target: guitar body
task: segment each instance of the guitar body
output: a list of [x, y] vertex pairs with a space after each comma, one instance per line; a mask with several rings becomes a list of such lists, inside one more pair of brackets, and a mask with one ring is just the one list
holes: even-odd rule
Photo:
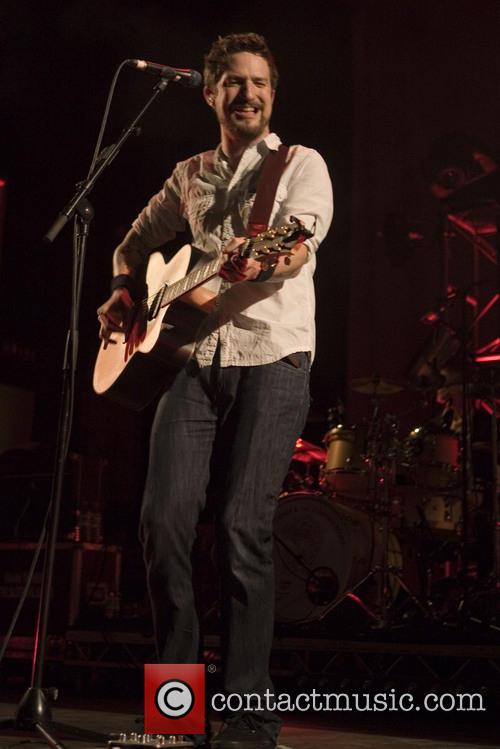
[[[104, 394], [117, 402], [134, 410], [140, 410], [146, 407], [162, 389], [167, 389], [172, 383], [177, 373], [189, 358], [193, 350], [196, 331], [204, 314], [180, 301], [161, 309], [153, 319], [148, 319], [144, 339], [127, 359], [124, 333], [112, 333], [110, 342], [106, 348], [101, 343], [94, 369], [93, 386], [96, 393]], [[146, 282], [148, 290], [148, 300], [154, 301], [155, 294], [166, 285], [170, 286], [186, 276], [191, 257], [191, 245], [184, 245], [167, 264], [160, 252], [153, 253], [149, 259], [146, 275]], [[178, 313], [177, 307], [182, 307], [182, 314]]]

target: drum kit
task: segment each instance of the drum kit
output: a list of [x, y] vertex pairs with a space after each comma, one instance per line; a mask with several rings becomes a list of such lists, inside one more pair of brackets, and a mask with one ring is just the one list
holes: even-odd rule
[[[425, 620], [454, 627], [474, 620], [500, 632], [500, 454], [497, 425], [500, 412], [498, 253], [500, 190], [500, 170], [469, 137], [449, 136], [433, 145], [428, 164], [432, 192], [442, 203], [439, 222], [434, 231], [442, 257], [441, 295], [419, 321], [430, 329], [426, 340], [405, 374], [407, 385], [424, 404], [441, 404], [441, 413], [404, 433], [401, 426], [414, 411], [394, 417], [384, 412], [386, 400], [403, 389], [399, 383], [378, 376], [353, 379], [352, 390], [372, 399], [372, 412], [362, 423], [350, 424], [340, 407], [334, 410], [321, 446], [299, 439], [277, 508], [275, 519], [276, 619], [280, 625], [316, 625], [322, 622], [330, 634], [338, 621], [345, 636], [347, 615], [362, 612], [357, 622], [382, 629]], [[410, 226], [400, 224], [383, 229], [387, 250], [403, 259], [412, 238]], [[487, 600], [488, 615], [475, 613], [482, 608]], [[460, 177], [450, 184], [450, 174]]]
[[457, 581], [464, 566], [471, 568], [470, 553], [464, 560], [464, 512], [471, 516], [483, 501], [483, 493], [476, 485], [463, 502], [461, 443], [459, 434], [433, 425], [417, 426], [401, 438], [398, 418], [381, 411], [382, 400], [403, 389], [398, 383], [376, 377], [355, 379], [351, 384], [353, 390], [372, 397], [371, 416], [360, 424], [330, 423], [321, 447], [299, 438], [276, 510], [274, 533], [274, 556], [276, 576], [276, 622], [281, 625], [316, 625], [323, 622], [331, 632], [337, 622], [345, 629], [345, 610], [362, 612], [353, 625], [384, 629], [423, 619], [436, 622], [449, 615], [449, 605], [443, 606], [438, 594], [443, 582]]

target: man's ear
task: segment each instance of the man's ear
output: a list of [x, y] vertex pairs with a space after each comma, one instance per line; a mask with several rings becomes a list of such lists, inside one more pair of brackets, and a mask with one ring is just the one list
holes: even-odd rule
[[209, 106], [213, 107], [215, 102], [215, 97], [214, 93], [211, 89], [206, 86], [205, 86], [203, 90], [203, 93], [205, 100]]

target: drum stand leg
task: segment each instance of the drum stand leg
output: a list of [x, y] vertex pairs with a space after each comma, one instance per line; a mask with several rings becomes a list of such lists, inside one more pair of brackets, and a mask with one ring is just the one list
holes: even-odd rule
[[[391, 611], [390, 594], [390, 578], [397, 580], [410, 601], [422, 612], [427, 619], [435, 619], [435, 615], [428, 604], [422, 602], [411, 590], [401, 577], [401, 570], [391, 565], [376, 565], [354, 586], [343, 594], [339, 599], [331, 603], [319, 616], [318, 621], [322, 621], [336, 608], [348, 598], [358, 605], [375, 623], [377, 629], [387, 629], [392, 623], [393, 619]], [[356, 593], [364, 584], [378, 575], [378, 611], [370, 607]]]
[[[402, 578], [400, 569], [389, 563], [389, 507], [390, 507], [387, 477], [383, 465], [377, 464], [374, 468], [375, 505], [380, 505], [379, 513], [381, 517], [382, 541], [382, 562], [373, 566], [370, 570], [357, 584], [347, 591], [337, 600], [328, 605], [319, 618], [320, 622], [343, 602], [348, 598], [358, 605], [373, 620], [377, 629], [387, 629], [393, 622], [393, 614], [390, 590], [392, 582], [396, 580], [414, 606], [422, 612], [427, 619], [436, 619], [429, 601], [422, 602], [411, 590]], [[378, 585], [377, 604], [376, 610], [367, 605], [356, 593], [364, 584], [372, 578], [377, 578]], [[381, 486], [382, 492], [377, 496]], [[386, 473], [390, 473], [391, 467]]]

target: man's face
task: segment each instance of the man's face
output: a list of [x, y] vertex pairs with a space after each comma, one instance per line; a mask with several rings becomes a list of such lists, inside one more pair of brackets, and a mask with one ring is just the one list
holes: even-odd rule
[[229, 66], [216, 85], [215, 90], [205, 89], [205, 98], [214, 109], [221, 128], [232, 138], [237, 137], [249, 143], [259, 140], [269, 134], [269, 125], [275, 93], [271, 86], [269, 65], [263, 57], [247, 52], [239, 52], [230, 57]]

